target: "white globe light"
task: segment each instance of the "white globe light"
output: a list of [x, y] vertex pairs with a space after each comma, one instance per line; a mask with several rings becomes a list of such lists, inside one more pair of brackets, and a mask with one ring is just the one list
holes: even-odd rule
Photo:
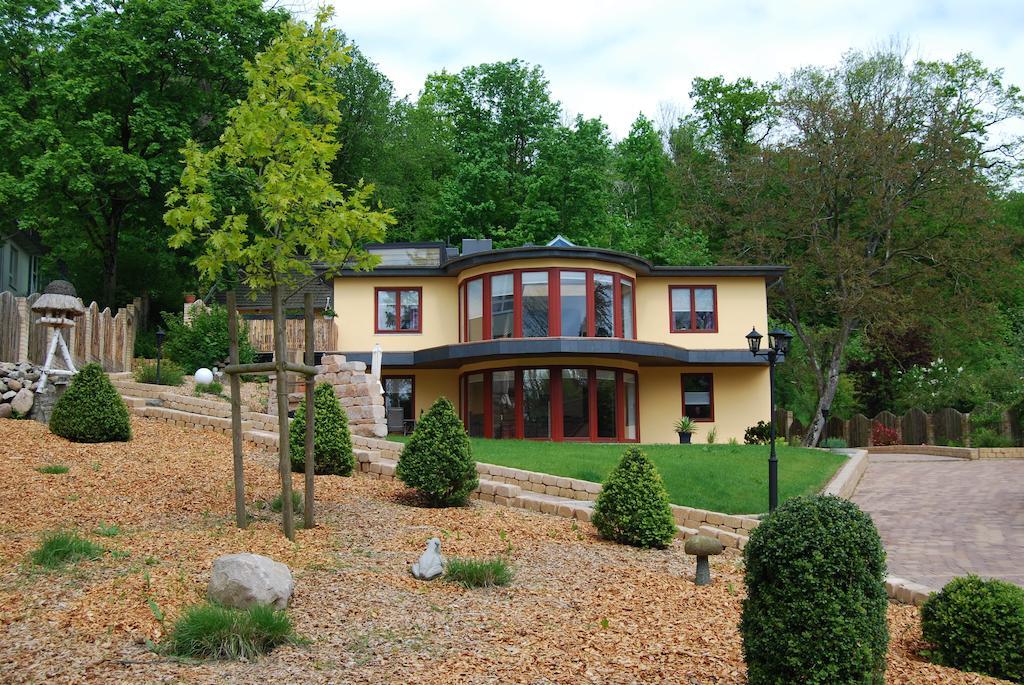
[[214, 378], [212, 371], [209, 369], [204, 367], [199, 369], [195, 372], [194, 379], [197, 384], [209, 384], [213, 382]]

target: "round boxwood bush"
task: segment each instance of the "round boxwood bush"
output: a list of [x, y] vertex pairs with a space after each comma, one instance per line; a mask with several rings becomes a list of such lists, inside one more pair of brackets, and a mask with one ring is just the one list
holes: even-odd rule
[[128, 410], [124, 402], [99, 364], [93, 363], [85, 366], [73, 377], [71, 383], [54, 405], [49, 425], [51, 432], [72, 441], [89, 443], [127, 441], [131, 439], [131, 428]]
[[886, 617], [887, 597], [884, 586], [885, 556], [879, 535], [870, 517], [849, 501], [828, 495], [789, 499], [752, 531], [744, 551], [747, 593], [742, 609], [741, 632], [750, 685], [805, 683], [840, 685], [884, 684], [888, 638]]
[[412, 435], [402, 452], [396, 470], [396, 475], [404, 484], [417, 490], [431, 506], [458, 506], [465, 503], [469, 495], [478, 486], [478, 479], [469, 441], [463, 425], [450, 401], [441, 396], [418, 422]]
[[[352, 442], [347, 416], [336, 397], [333, 386], [327, 383], [321, 383], [314, 389], [314, 473], [347, 476], [351, 475], [355, 465]], [[295, 413], [289, 429], [290, 457], [293, 471], [302, 472], [305, 468], [306, 403], [304, 398]]]
[[630, 447], [609, 475], [595, 503], [592, 522], [603, 538], [643, 548], [663, 548], [671, 543], [677, 531], [670, 507], [668, 495], [659, 473], [643, 451], [636, 447]]
[[938, 663], [964, 670], [977, 672], [1024, 684], [1024, 588], [999, 580], [987, 580], [971, 575], [951, 580], [940, 592], [929, 597], [922, 608], [922, 628], [924, 638], [934, 646], [928, 655]]

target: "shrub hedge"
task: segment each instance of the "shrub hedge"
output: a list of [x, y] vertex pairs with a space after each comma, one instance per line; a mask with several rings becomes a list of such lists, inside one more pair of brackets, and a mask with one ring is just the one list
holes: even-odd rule
[[[169, 312], [163, 312], [164, 322], [167, 330], [164, 345], [164, 349], [166, 356], [182, 365], [189, 374], [193, 373], [200, 368], [212, 368], [216, 366], [223, 366], [228, 357], [228, 320], [227, 309], [215, 304], [205, 311], [195, 310], [188, 324], [184, 323], [182, 315]], [[239, 325], [239, 363], [251, 363], [255, 357], [255, 350], [249, 342], [244, 321]]]
[[[350, 476], [355, 466], [352, 442], [347, 416], [334, 392], [333, 386], [328, 383], [322, 383], [314, 389], [314, 470], [316, 474]], [[306, 405], [304, 398], [296, 411], [289, 430], [290, 457], [293, 471], [300, 472], [304, 471], [305, 455]]]
[[629, 447], [607, 478], [595, 503], [592, 522], [603, 538], [643, 548], [663, 548], [671, 543], [677, 531], [671, 510], [667, 492], [660, 475], [653, 464], [638, 447]]
[[93, 363], [85, 366], [73, 377], [71, 383], [55, 404], [49, 425], [51, 432], [72, 441], [89, 443], [127, 441], [131, 439], [131, 428], [128, 410], [124, 402], [99, 364]]
[[159, 382], [157, 376], [157, 365], [155, 361], [139, 361], [134, 370], [133, 375], [136, 382], [142, 383], [157, 384], [172, 386], [179, 386], [183, 383], [185, 374], [184, 369], [176, 363], [167, 359], [162, 359], [160, 363], [160, 369]]
[[402, 452], [396, 468], [396, 476], [406, 485], [417, 490], [431, 506], [458, 506], [465, 503], [469, 495], [478, 486], [478, 478], [469, 440], [463, 425], [450, 401], [442, 395], [417, 424], [413, 433]]
[[850, 501], [830, 496], [790, 498], [751, 532], [744, 554], [748, 597], [744, 600], [740, 626], [750, 685], [805, 683], [864, 685], [883, 685], [888, 637], [886, 617], [885, 556], [879, 536], [871, 518]]
[[762, 420], [755, 425], [749, 427], [745, 430], [744, 439], [744, 444], [767, 444], [770, 440], [770, 436], [771, 424]]
[[999, 580], [985, 580], [973, 575], [953, 579], [939, 592], [928, 598], [921, 610], [923, 637], [934, 646], [929, 655], [935, 662], [964, 670], [977, 672], [1024, 684], [1024, 588]]

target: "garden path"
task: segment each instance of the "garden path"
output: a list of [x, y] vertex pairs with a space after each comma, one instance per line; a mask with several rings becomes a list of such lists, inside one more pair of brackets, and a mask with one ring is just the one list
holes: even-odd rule
[[890, 574], [939, 589], [952, 578], [970, 573], [1002, 579], [1024, 586], [1024, 460], [974, 460], [911, 454], [870, 455], [869, 467], [851, 499], [872, 516], [885, 544]]

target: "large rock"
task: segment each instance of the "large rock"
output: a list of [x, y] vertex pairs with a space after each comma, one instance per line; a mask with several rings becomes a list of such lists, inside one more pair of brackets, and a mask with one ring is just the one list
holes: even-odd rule
[[22, 388], [17, 393], [10, 403], [13, 411], [23, 416], [27, 416], [32, 407], [34, 399], [34, 393], [26, 388]]
[[270, 605], [277, 609], [286, 609], [294, 588], [294, 582], [288, 566], [264, 556], [248, 553], [219, 556], [214, 562], [208, 590], [208, 599], [226, 606], [244, 609], [254, 605]]
[[16, 392], [22, 389], [23, 385], [21, 381], [14, 379], [10, 379], [7, 383], [8, 389]]
[[11, 418], [12, 412], [11, 405], [7, 403], [2, 403], [4, 404], [0, 404], [0, 419]]

